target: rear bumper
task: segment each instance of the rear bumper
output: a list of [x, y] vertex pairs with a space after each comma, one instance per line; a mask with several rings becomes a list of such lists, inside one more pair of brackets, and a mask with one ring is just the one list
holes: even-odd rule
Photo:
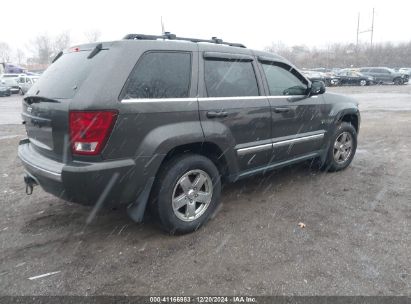
[[153, 175], [145, 170], [144, 165], [146, 159], [126, 159], [111, 161], [104, 161], [96, 163], [86, 162], [73, 162], [66, 164], [45, 157], [36, 151], [28, 139], [20, 141], [18, 149], [18, 155], [23, 164], [26, 174], [33, 178], [45, 191], [65, 200], [88, 205], [93, 205], [100, 199], [104, 199], [104, 205], [125, 204], [133, 202], [144, 188], [146, 181]]

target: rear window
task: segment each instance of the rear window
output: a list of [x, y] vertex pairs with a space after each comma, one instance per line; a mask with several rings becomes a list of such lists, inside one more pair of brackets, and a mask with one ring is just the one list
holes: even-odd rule
[[237, 61], [213, 60], [205, 60], [205, 81], [207, 93], [209, 97], [227, 97], [250, 96], [257, 96], [259, 95], [257, 82], [253, 67], [251, 62]]
[[87, 59], [87, 57], [91, 51], [83, 51], [67, 53], [64, 54], [48, 68], [29, 90], [28, 94], [35, 94], [49, 98], [72, 99], [76, 93], [80, 88], [82, 84], [89, 75], [93, 68], [99, 64], [105, 58], [106, 51], [102, 51], [91, 59]]

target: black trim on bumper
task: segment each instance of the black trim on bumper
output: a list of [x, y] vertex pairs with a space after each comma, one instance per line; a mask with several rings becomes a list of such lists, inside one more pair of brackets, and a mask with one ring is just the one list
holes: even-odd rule
[[126, 204], [135, 201], [140, 192], [144, 189], [148, 174], [141, 165], [146, 163], [146, 159], [126, 159], [110, 161], [105, 161], [97, 163], [75, 161], [68, 164], [64, 164], [48, 158], [42, 155], [33, 148], [29, 140], [22, 140], [19, 145], [18, 150], [18, 155], [24, 166], [26, 173], [33, 177], [44, 190], [62, 199], [88, 205], [92, 205], [96, 203], [104, 191], [113, 175], [118, 173], [118, 178], [105, 199], [105, 204]]

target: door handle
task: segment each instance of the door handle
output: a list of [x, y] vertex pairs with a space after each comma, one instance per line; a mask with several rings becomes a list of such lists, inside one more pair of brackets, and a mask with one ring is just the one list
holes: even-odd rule
[[224, 111], [218, 111], [220, 112], [212, 111], [208, 111], [210, 112], [206, 112], [208, 113], [206, 114], [208, 118], [219, 118], [226, 117], [228, 116], [228, 112]]
[[276, 113], [285, 113], [290, 111], [290, 108], [286, 107], [278, 107], [276, 108], [275, 108], [272, 110]]

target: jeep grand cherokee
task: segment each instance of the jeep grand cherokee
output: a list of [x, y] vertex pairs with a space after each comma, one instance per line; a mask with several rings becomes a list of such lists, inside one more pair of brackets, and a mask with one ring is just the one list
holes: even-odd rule
[[357, 102], [350, 98], [326, 92], [323, 82], [311, 82], [285, 59], [273, 54], [249, 49], [240, 44], [226, 43], [219, 39], [206, 40], [176, 37], [175, 35], [153, 36], [131, 34], [119, 41], [80, 45], [61, 52], [47, 70], [28, 92], [23, 102], [23, 116], [28, 138], [20, 141], [18, 154], [25, 167], [25, 180], [28, 190], [37, 183], [46, 191], [65, 200], [97, 206], [116, 204], [126, 204], [130, 216], [136, 221], [142, 220], [146, 207], [150, 206], [162, 227], [168, 232], [181, 233], [191, 232], [206, 222], [220, 202], [221, 182], [231, 182], [273, 169], [311, 159], [318, 159], [325, 170], [332, 171], [344, 169], [351, 163], [356, 150], [360, 116]]

